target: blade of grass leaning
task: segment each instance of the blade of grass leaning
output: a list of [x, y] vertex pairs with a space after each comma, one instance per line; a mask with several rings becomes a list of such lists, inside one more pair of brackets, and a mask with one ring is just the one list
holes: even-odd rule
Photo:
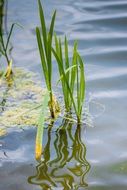
[[[75, 83], [76, 75], [76, 69], [72, 69], [71, 75], [70, 86], [72, 94], [73, 94], [74, 90]], [[77, 65], [77, 53], [76, 55], [77, 49], [77, 42], [74, 42], [73, 56], [72, 61], [72, 65]]]
[[17, 27], [24, 28], [18, 23], [13, 23], [11, 26], [7, 39], [6, 48], [5, 46], [5, 51], [7, 51], [10, 40], [11, 36], [12, 36], [12, 32], [13, 32], [15, 26], [19, 26]]
[[[65, 107], [67, 111], [69, 111], [68, 108], [68, 103], [69, 105], [68, 99], [67, 88], [65, 80], [64, 79], [60, 81], [62, 81], [62, 86], [64, 97]], [[62, 69], [61, 72], [62, 74], [64, 69], [65, 71], [65, 67], [63, 58], [62, 45], [60, 37], [59, 40], [59, 57], [61, 61], [61, 65]]]
[[56, 13], [56, 11], [54, 11], [54, 14], [53, 14], [51, 22], [49, 31], [48, 35], [48, 39], [47, 42], [48, 40], [47, 44], [48, 42], [47, 48], [48, 46], [47, 50], [48, 56], [47, 60], [49, 75], [49, 80], [51, 85], [52, 71], [52, 56], [51, 58], [52, 54], [51, 49], [52, 45], [52, 41], [54, 28]]
[[[77, 74], [76, 73], [77, 79], [77, 90], [76, 88], [77, 94], [77, 108], [78, 116], [80, 119], [80, 94], [79, 90], [80, 92], [79, 85], [79, 68], [77, 64], [76, 70]], [[77, 52], [75, 52], [76, 54], [75, 56], [77, 57]]]
[[80, 55], [78, 54], [80, 53], [77, 53], [78, 59], [80, 66], [80, 86], [79, 90], [80, 88], [79, 92], [80, 104], [80, 116], [82, 111], [82, 107], [85, 97], [85, 78], [84, 65], [83, 61]]
[[46, 84], [49, 91], [49, 84], [48, 71], [46, 62], [45, 57], [44, 51], [42, 43], [40, 31], [38, 27], [36, 27], [36, 33], [38, 45], [39, 50], [41, 59], [42, 66], [45, 79]]
[[56, 33], [54, 35], [55, 42], [55, 46], [57, 54], [59, 55], [59, 48], [58, 39]]
[[65, 47], [65, 62], [66, 60], [65, 64], [66, 62], [65, 66], [66, 64], [66, 69], [70, 68], [69, 67], [69, 61], [68, 48], [68, 42], [66, 36], [65, 37], [64, 43]]
[[[65, 37], [64, 43], [65, 49], [65, 61], [66, 71], [69, 67], [69, 62], [68, 49], [68, 42], [66, 36]], [[68, 82], [70, 78], [69, 76], [70, 76], [68, 72], [67, 75], [66, 74], [67, 78]]]
[[51, 37], [48, 33], [48, 42], [47, 40], [48, 44], [47, 46], [48, 48], [47, 47], [48, 57], [47, 62], [48, 72], [49, 82], [50, 92], [51, 90], [51, 86], [52, 72], [52, 63], [51, 59], [52, 61], [51, 54], [51, 48], [52, 44], [51, 39]]
[[50, 26], [49, 33], [51, 37], [51, 42], [52, 40], [53, 34], [55, 21], [56, 15], [56, 9], [53, 14]]
[[35, 153], [35, 157], [38, 162], [41, 158], [42, 150], [42, 148], [43, 134], [44, 126], [45, 118], [47, 111], [48, 104], [49, 98], [49, 93], [46, 93], [42, 102], [42, 107], [41, 112], [39, 118], [36, 137]]
[[43, 69], [43, 73], [44, 75], [47, 88], [48, 89], [50, 93], [49, 94], [50, 96], [49, 107], [52, 119], [53, 117], [54, 119], [56, 115], [55, 112], [57, 109], [56, 102], [54, 101], [52, 89], [52, 52], [51, 50], [52, 46], [52, 42], [54, 30], [55, 19], [56, 15], [56, 11], [54, 11], [51, 21], [50, 26], [48, 31], [46, 27], [46, 22], [45, 20], [43, 8], [40, 0], [38, 0], [39, 12], [40, 19], [41, 25], [41, 31], [42, 29], [41, 33], [40, 30], [37, 26], [36, 31], [36, 33], [39, 50], [41, 59], [41, 61]]
[[47, 34], [45, 20], [44, 14], [41, 2], [42, 1], [38, 0], [39, 12], [39, 13], [41, 24], [42, 35], [43, 33], [42, 37], [43, 36], [44, 45], [46, 56], [48, 59], [47, 50]]

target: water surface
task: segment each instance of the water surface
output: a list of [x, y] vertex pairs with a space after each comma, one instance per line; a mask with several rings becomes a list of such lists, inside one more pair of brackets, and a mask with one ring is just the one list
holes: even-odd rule
[[[94, 124], [94, 129], [84, 125], [81, 130], [81, 140], [83, 144], [83, 150], [85, 150], [84, 158], [90, 167], [85, 176], [85, 180], [86, 186], [78, 188], [80, 189], [99, 190], [123, 190], [127, 189], [127, 152], [126, 148], [127, 142], [126, 120], [127, 116], [127, 68], [126, 64], [127, 58], [127, 0], [81, 0], [77, 1], [71, 0], [58, 1], [44, 0], [43, 2], [46, 14], [46, 19], [49, 23], [51, 12], [55, 9], [57, 9], [56, 33], [63, 37], [65, 33], [68, 36], [71, 50], [74, 39], [79, 41], [79, 50], [85, 61], [85, 66], [87, 85], [87, 99]], [[53, 148], [48, 148], [49, 145], [45, 143], [45, 148], [50, 156], [39, 165], [34, 161], [34, 143], [35, 129], [27, 130], [18, 132], [10, 131], [8, 135], [0, 140], [1, 144], [1, 171], [0, 178], [1, 190], [27, 190], [32, 189], [36, 190], [43, 189], [44, 181], [43, 172], [48, 158], [48, 172], [52, 171], [51, 162], [53, 159], [55, 149], [52, 144], [56, 142], [57, 146], [60, 148], [64, 145], [65, 149], [64, 156], [71, 152], [66, 143], [70, 143], [70, 137], [66, 138], [67, 133], [66, 129], [62, 134], [60, 130], [48, 132], [48, 130], [45, 130], [45, 140], [47, 135], [51, 135], [52, 139], [50, 143]], [[41, 76], [41, 71], [40, 60], [37, 47], [35, 32], [35, 26], [39, 24], [37, 9], [37, 4], [35, 0], [24, 0], [20, 1], [12, 0], [8, 2], [8, 28], [12, 22], [18, 22], [24, 26], [24, 29], [17, 28], [14, 33], [12, 43], [14, 48], [12, 54], [16, 65], [23, 67], [36, 72]], [[59, 176], [67, 173], [67, 163], [65, 163], [66, 166], [58, 172]], [[58, 78], [56, 71], [56, 65], [54, 61], [54, 85], [56, 77]], [[59, 184], [55, 189], [61, 189], [58, 180], [52, 180]], [[79, 163], [72, 160], [70, 166]], [[79, 184], [77, 176], [74, 181]], [[86, 172], [85, 162], [83, 164]], [[59, 161], [56, 166], [60, 166]], [[76, 131], [76, 125], [73, 130]]]

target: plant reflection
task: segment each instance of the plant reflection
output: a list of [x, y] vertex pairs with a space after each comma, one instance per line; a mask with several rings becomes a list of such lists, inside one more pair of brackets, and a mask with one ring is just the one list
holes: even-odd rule
[[[7, 16], [8, 2], [7, 0], [0, 0], [0, 32], [1, 34], [6, 33], [7, 33]], [[1, 40], [0, 42], [1, 44]]]
[[0, 30], [2, 30], [3, 21], [3, 17], [4, 13], [3, 14], [4, 10], [4, 0], [0, 0]]
[[56, 135], [53, 135], [52, 130], [52, 126], [49, 127], [47, 131], [47, 142], [44, 148], [43, 159], [36, 168], [37, 174], [28, 178], [29, 183], [38, 185], [44, 190], [52, 189], [56, 189], [56, 187], [60, 187], [65, 190], [76, 189], [74, 190], [81, 188], [88, 186], [88, 185], [85, 180], [85, 176], [88, 172], [90, 169], [90, 165], [86, 159], [86, 147], [82, 140], [81, 136], [82, 128], [83, 126], [79, 125], [75, 127], [72, 123], [70, 123], [65, 120], [63, 120], [62, 124], [57, 130], [55, 134]]

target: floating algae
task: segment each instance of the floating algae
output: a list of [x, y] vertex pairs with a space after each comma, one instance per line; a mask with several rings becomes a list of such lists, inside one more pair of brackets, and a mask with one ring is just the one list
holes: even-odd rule
[[[23, 70], [24, 69], [15, 68], [13, 72], [14, 72], [14, 75], [12, 80], [10, 84], [8, 86], [8, 83], [5, 78], [1, 78], [0, 81], [0, 128], [6, 130], [4, 129], [8, 127], [21, 126], [19, 127], [28, 126], [36, 126], [38, 122], [38, 117], [40, 113], [42, 99], [46, 91], [42, 89], [41, 85], [38, 81], [37, 77], [34, 73]], [[0, 130], [0, 135], [3, 134]]]
[[0, 136], [4, 136], [6, 133], [6, 129], [5, 128], [1, 128], [0, 131]]

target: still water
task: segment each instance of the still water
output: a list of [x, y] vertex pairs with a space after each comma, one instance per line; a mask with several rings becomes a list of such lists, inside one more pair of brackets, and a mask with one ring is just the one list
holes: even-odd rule
[[[50, 189], [57, 190], [67, 189], [108, 190], [127, 190], [127, 131], [126, 127], [127, 111], [127, 26], [127, 0], [80, 0], [76, 1], [72, 0], [43, 0], [47, 22], [50, 21], [51, 12], [57, 8], [56, 32], [62, 37], [67, 34], [71, 50], [74, 39], [79, 41], [79, 50], [85, 61], [85, 67], [87, 86], [87, 91], [86, 95], [88, 104], [94, 127], [87, 126], [87, 124], [82, 126], [69, 125], [64, 121], [54, 124], [60, 128], [50, 127], [44, 131], [44, 150], [43, 161], [38, 165], [34, 159], [34, 150], [35, 128], [28, 128], [24, 130], [20, 129], [9, 129], [8, 135], [0, 138], [0, 190], [46, 190]], [[37, 72], [41, 79], [41, 73], [40, 60], [37, 47], [35, 32], [35, 28], [39, 23], [36, 0], [24, 0], [20, 1], [12, 0], [8, 1], [7, 27], [9, 28], [12, 22], [18, 22], [25, 28], [21, 29], [17, 28], [14, 32], [12, 41], [13, 47], [12, 55], [16, 66], [24, 67], [31, 71]], [[56, 66], [54, 61], [54, 86], [58, 76], [56, 72]], [[42, 78], [42, 86], [44, 81]]]

